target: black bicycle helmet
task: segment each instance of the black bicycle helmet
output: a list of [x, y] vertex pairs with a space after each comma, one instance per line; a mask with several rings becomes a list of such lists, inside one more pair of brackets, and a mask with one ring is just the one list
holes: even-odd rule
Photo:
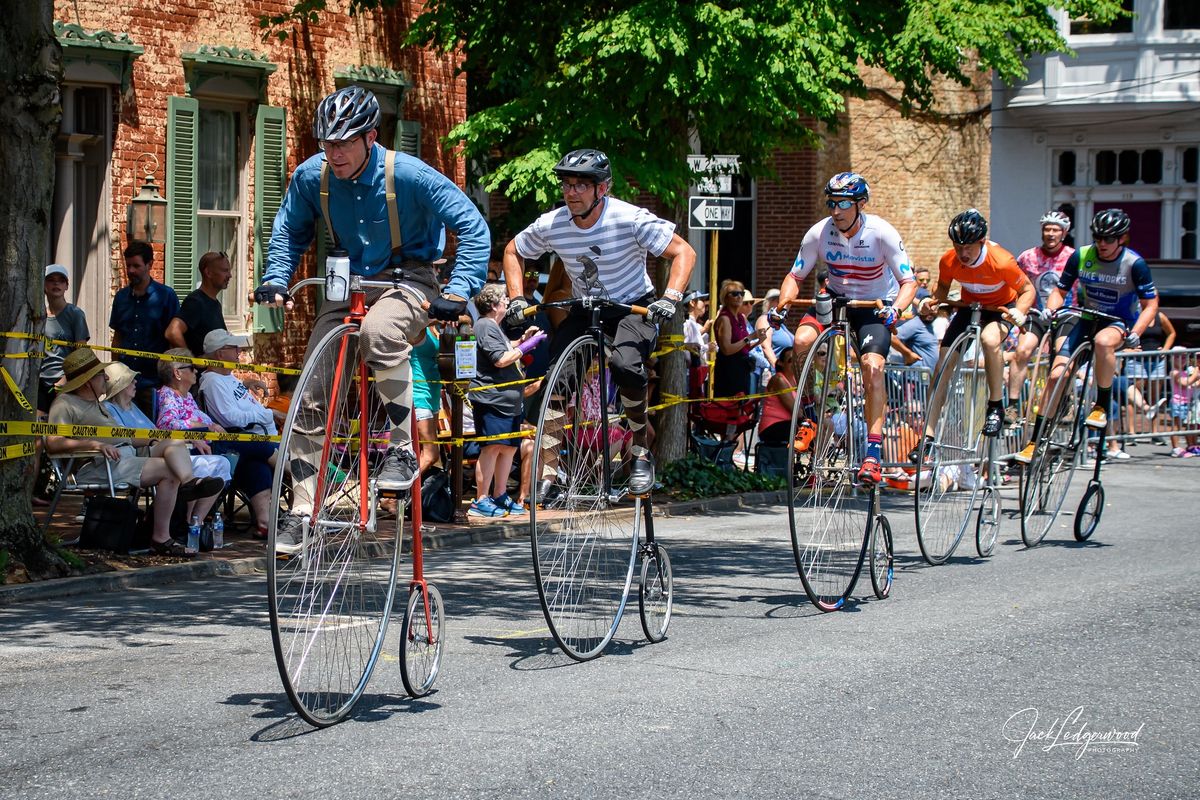
[[378, 128], [381, 120], [380, 106], [374, 94], [370, 91], [358, 86], [347, 86], [328, 95], [320, 101], [315, 114], [313, 124], [313, 135], [318, 142], [329, 141], [344, 141]]
[[846, 198], [856, 200], [862, 200], [869, 199], [869, 187], [865, 179], [857, 173], [851, 172], [841, 172], [830, 178], [825, 187], [824, 194], [829, 197]]
[[1117, 208], [1111, 208], [1097, 212], [1093, 217], [1091, 223], [1091, 230], [1094, 237], [1118, 237], [1127, 233], [1131, 226], [1130, 218], [1124, 210]]
[[959, 245], [970, 244], [982, 240], [986, 237], [988, 229], [987, 222], [977, 209], [971, 208], [955, 216], [948, 227], [948, 235], [952, 242]]
[[555, 174], [560, 178], [571, 176], [591, 179], [597, 183], [603, 183], [611, 180], [612, 174], [609, 159], [603, 152], [593, 149], [585, 148], [572, 151], [563, 156], [554, 169]]

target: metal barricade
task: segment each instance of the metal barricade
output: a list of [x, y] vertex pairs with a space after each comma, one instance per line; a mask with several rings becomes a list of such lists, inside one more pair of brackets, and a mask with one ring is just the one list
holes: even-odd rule
[[922, 366], [907, 366], [888, 362], [885, 372], [885, 384], [887, 392], [887, 409], [885, 415], [881, 465], [885, 468], [910, 467], [907, 455], [919, 442], [924, 428], [929, 386], [932, 378], [930, 370]]
[[1169, 442], [1172, 447], [1188, 447], [1188, 437], [1200, 436], [1200, 348], [1174, 348], [1168, 351], [1130, 351], [1117, 353], [1117, 376], [1114, 380], [1113, 400], [1110, 412], [1110, 436], [1122, 443], [1160, 438]]

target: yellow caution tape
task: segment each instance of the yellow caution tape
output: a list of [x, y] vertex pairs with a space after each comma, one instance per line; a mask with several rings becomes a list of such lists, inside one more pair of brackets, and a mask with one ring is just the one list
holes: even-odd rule
[[15, 381], [5, 367], [0, 366], [0, 373], [8, 387], [11, 390], [19, 404], [25, 411], [33, 413], [34, 409], [20, 390]]
[[205, 431], [148, 429], [113, 426], [74, 425], [21, 421], [0, 421], [0, 436], [43, 436], [52, 435], [76, 438], [125, 440], [134, 439], [200, 441], [229, 441], [278, 442], [281, 437], [262, 434], [234, 433], [221, 433]]
[[36, 451], [36, 442], [32, 440], [0, 448], [0, 461], [10, 460], [34, 455]]
[[[220, 366], [238, 370], [259, 373], [269, 372], [288, 375], [300, 375], [299, 369], [225, 361], [191, 356], [170, 356], [154, 352], [104, 346], [87, 342], [73, 342], [51, 339], [41, 335], [17, 332], [0, 332], [0, 337], [33, 340], [41, 343], [74, 348], [87, 347], [95, 351], [102, 351], [131, 356], [169, 362], [190, 363], [202, 366]], [[5, 354], [6, 358], [28, 358], [34, 355], [33, 351], [27, 353], [15, 354]]]

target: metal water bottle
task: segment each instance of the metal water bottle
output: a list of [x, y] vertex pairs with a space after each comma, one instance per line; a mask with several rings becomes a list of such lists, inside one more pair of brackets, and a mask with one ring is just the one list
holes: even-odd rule
[[349, 299], [350, 262], [347, 251], [336, 249], [329, 252], [326, 258], [325, 267], [325, 300], [335, 302], [343, 302]]
[[818, 323], [822, 325], [829, 325], [832, 321], [832, 313], [833, 309], [832, 298], [829, 293], [823, 291], [816, 294], [815, 312]]

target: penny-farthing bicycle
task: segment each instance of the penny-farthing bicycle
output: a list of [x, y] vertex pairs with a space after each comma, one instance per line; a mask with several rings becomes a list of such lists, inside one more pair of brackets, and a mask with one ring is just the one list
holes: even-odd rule
[[[1052, 391], [1045, 404], [1046, 414], [1032, 459], [1023, 472], [1020, 497], [1021, 506], [1022, 539], [1028, 548], [1040, 543], [1054, 524], [1063, 505], [1088, 434], [1084, 421], [1095, 391], [1093, 378], [1095, 349], [1092, 338], [1098, 328], [1096, 322], [1123, 322], [1120, 318], [1089, 309], [1064, 306], [1058, 310], [1054, 323], [1077, 314], [1079, 325], [1092, 325], [1092, 331], [1071, 354], [1057, 381], [1053, 379], [1058, 370], [1052, 370]], [[1094, 471], [1079, 505], [1074, 523], [1074, 537], [1081, 542], [1088, 539], [1097, 528], [1103, 511], [1104, 491], [1100, 478], [1105, 432], [1099, 430]]]
[[930, 384], [928, 413], [937, 413], [933, 440], [921, 438], [914, 495], [915, 521], [919, 548], [926, 561], [933, 565], [944, 563], [954, 552], [968, 529], [975, 528], [977, 553], [983, 558], [991, 554], [998, 532], [1001, 509], [996, 462], [997, 439], [982, 436], [988, 391], [980, 341], [981, 331], [980, 319], [983, 310], [1005, 313], [1005, 308], [987, 308], [977, 303], [946, 303], [970, 315], [970, 322], [963, 332], [949, 347]]
[[[396, 593], [396, 581], [403, 546], [411, 548], [412, 570], [398, 650], [404, 685], [413, 697], [429, 693], [438, 674], [443, 644], [443, 608], [440, 593], [423, 575], [419, 480], [397, 501], [393, 516], [382, 511], [374, 482], [388, 447], [390, 425], [361, 348], [359, 326], [367, 311], [366, 288], [405, 289], [402, 271], [396, 270], [391, 280], [367, 280], [353, 275], [350, 284], [350, 308], [344, 322], [320, 339], [304, 366], [283, 429], [273, 487], [273, 507], [280, 511], [269, 523], [268, 589], [272, 636], [278, 669], [288, 696], [299, 715], [315, 726], [331, 725], [345, 718], [363, 693], [383, 648]], [[305, 479], [312, 485], [312, 512], [304, 515], [303, 539], [299, 549], [286, 555], [275, 552], [287, 468], [294, 486]], [[322, 283], [320, 278], [295, 283], [292, 293], [304, 286]], [[411, 502], [411, 522], [405, 522], [404, 504]]]
[[[672, 567], [665, 548], [654, 540], [651, 496], [631, 495], [627, 487], [631, 458], [616, 385], [610, 381], [605, 337], [600, 322], [602, 310], [613, 309], [644, 315], [647, 309], [591, 296], [547, 303], [525, 310], [527, 316], [547, 308], [583, 309], [592, 316], [587, 332], [571, 342], [552, 366], [543, 386], [531, 467], [530, 530], [534, 569], [542, 610], [554, 640], [571, 659], [587, 660], [600, 655], [616, 633], [626, 606], [636, 564], [641, 559], [638, 601], [643, 632], [652, 643], [665, 639], [673, 608]], [[584, 409], [599, 409], [591, 416]]]
[[[877, 301], [850, 301], [834, 297], [834, 321], [818, 337], [809, 352], [797, 385], [790, 440], [796, 443], [800, 425], [809, 426], [813, 435], [807, 446], [798, 451], [796, 444], [789, 448], [788, 471], [789, 480], [788, 509], [793, 552], [802, 584], [811, 602], [822, 611], [840, 610], [855, 588], [864, 562], [868, 561], [873, 590], [880, 600], [889, 596], [893, 575], [892, 532], [887, 518], [879, 508], [879, 486], [861, 487], [855, 474], [865, 448], [867, 432], [864, 409], [864, 387], [857, 363], [851, 358], [849, 325], [845, 318], [846, 307], [873, 308], [882, 305]], [[814, 300], [795, 300], [794, 305], [813, 304]]]

